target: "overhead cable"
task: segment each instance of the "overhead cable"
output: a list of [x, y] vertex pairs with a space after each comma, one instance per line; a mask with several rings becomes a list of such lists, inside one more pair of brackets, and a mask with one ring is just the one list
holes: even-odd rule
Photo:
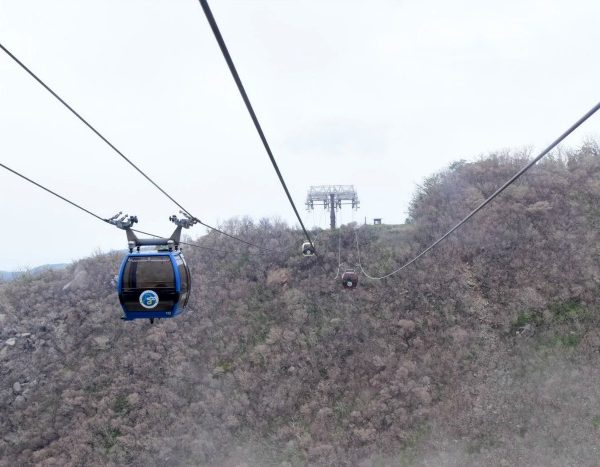
[[358, 230], [355, 230], [355, 235], [359, 266], [363, 274], [370, 279], [379, 280], [389, 277], [399, 272], [408, 267], [441, 243], [466, 223], [520, 177], [538, 162], [600, 109], [600, 101], [583, 116], [555, 140], [536, 157], [522, 168], [499, 188], [490, 196], [480, 204], [463, 219], [437, 240], [424, 250], [405, 264], [389, 273], [382, 276], [376, 277], [368, 274], [364, 269], [361, 263]]
[[27, 177], [5, 165], [0, 162], [0, 167], [1, 167], [23, 179], [30, 183], [31, 183], [45, 191], [66, 202], [88, 214], [104, 222], [107, 222], [107, 220], [74, 202], [51, 190], [47, 188]]
[[199, 0], [201, 6], [203, 10], [219, 46], [235, 82], [267, 153], [275, 171], [297, 218], [308, 241], [314, 250], [316, 250], [312, 240], [301, 218], [276, 161], [247, 94], [217, 24], [210, 8], [206, 0]]
[[[85, 208], [69, 199], [31, 179], [4, 164], [0, 163], [0, 166], [8, 171], [43, 190], [49, 193], [95, 218], [110, 225], [113, 225], [106, 219]], [[181, 244], [201, 249], [224, 253], [243, 254], [251, 254], [251, 253], [222, 250], [184, 242], [178, 242]], [[161, 236], [135, 229], [130, 229], [135, 232], [157, 238], [162, 238]]]
[[[215, 252], [230, 254], [241, 255], [259, 255], [259, 253], [247, 252], [236, 251], [224, 250], [211, 247], [208, 247], [186, 242], [180, 240], [179, 244], [189, 246], [195, 248], [202, 249]], [[130, 229], [134, 232], [152, 237], [159, 238], [163, 238], [161, 236], [143, 231], [136, 229]]]
[[2, 44], [0, 42], [0, 48], [33, 78], [53, 96], [105, 143], [117, 154], [154, 186], [164, 195], [184, 212], [194, 219], [200, 224], [212, 230], [232, 239], [250, 246], [266, 251], [273, 251], [257, 245], [239, 238], [210, 225], [205, 223], [193, 215], [152, 179], [148, 175], [126, 156], [113, 144], [62, 98], [54, 91], [31, 70]]

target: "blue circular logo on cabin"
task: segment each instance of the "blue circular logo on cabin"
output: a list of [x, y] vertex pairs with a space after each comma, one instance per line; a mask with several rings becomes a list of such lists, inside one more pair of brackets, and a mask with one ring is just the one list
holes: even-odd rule
[[139, 301], [142, 306], [147, 309], [152, 309], [156, 307], [159, 303], [159, 299], [157, 293], [152, 290], [145, 290], [140, 294]]

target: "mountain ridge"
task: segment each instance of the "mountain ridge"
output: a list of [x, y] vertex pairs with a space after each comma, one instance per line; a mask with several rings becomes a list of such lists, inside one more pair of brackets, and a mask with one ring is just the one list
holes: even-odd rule
[[4, 281], [8, 281], [13, 280], [17, 277], [21, 275], [28, 274], [38, 274], [46, 270], [56, 270], [63, 269], [69, 266], [69, 263], [51, 263], [38, 266], [31, 268], [26, 268], [13, 271], [0, 271], [0, 280]]

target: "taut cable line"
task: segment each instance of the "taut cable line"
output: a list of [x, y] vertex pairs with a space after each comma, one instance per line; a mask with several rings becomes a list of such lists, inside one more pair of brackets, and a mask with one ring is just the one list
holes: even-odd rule
[[600, 101], [540, 153], [540, 154], [522, 168], [499, 188], [458, 223], [442, 236], [419, 254], [403, 265], [387, 274], [378, 277], [370, 275], [365, 271], [361, 263], [358, 230], [355, 230], [355, 236], [359, 267], [364, 275], [370, 279], [377, 280], [381, 280], [396, 274], [414, 263], [445, 240], [461, 227], [486, 206], [490, 203], [506, 189], [571, 134], [600, 109]]
[[13, 54], [0, 42], [0, 48], [35, 80], [44, 88], [105, 143], [117, 154], [139, 173], [187, 215], [195, 220], [200, 224], [229, 238], [264, 251], [274, 251], [267, 248], [262, 247], [227, 233], [217, 228], [205, 223], [198, 218], [194, 216], [169, 194], [130, 159], [93, 126], [81, 115], [43, 81], [29, 68]]
[[[106, 219], [85, 208], [71, 200], [44, 186], [0, 162], [0, 167], [1, 167], [28, 182], [47, 192], [78, 209], [95, 218], [110, 225], [113, 225]], [[242, 254], [253, 254], [253, 253], [229, 251], [194, 244], [185, 242], [178, 242], [181, 244], [200, 249], [223, 253]], [[130, 229], [135, 232], [157, 238], [161, 238], [161, 236], [135, 229]]]
[[207, 0], [199, 0], [201, 6], [203, 10], [227, 64], [256, 129], [268, 155], [273, 167], [289, 201], [305, 235], [314, 251], [315, 247], [309, 233], [305, 227], [303, 222], [290, 193], [270, 147], [244, 87], [215, 19], [209, 6]]

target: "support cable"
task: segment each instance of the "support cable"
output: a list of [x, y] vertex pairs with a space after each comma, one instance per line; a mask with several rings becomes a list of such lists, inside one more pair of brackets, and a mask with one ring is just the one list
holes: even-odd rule
[[200, 224], [212, 230], [232, 239], [250, 246], [266, 251], [274, 251], [267, 248], [261, 247], [250, 242], [248, 242], [203, 222], [194, 216], [152, 179], [148, 175], [126, 156], [113, 144], [105, 137], [81, 115], [43, 81], [31, 70], [13, 54], [0, 42], [0, 48], [12, 59], [74, 115], [106, 144], [149, 182], [178, 207], [188, 215], [196, 220]]
[[[8, 171], [56, 197], [95, 218], [110, 225], [112, 225], [109, 220], [102, 217], [63, 196], [48, 188], [31, 179], [11, 168], [1, 163], [0, 166]], [[222, 253], [245, 254], [252, 254], [252, 253], [228, 251], [184, 242], [178, 242], [181, 244], [193, 247]], [[135, 229], [130, 229], [134, 232], [157, 238], [162, 238], [161, 236]]]
[[27, 177], [16, 171], [1, 163], [0, 162], [0, 167], [1, 167], [34, 185], [77, 208], [90, 215], [104, 222], [108, 222], [107, 220], [74, 202], [51, 190], [47, 188]]
[[211, 10], [206, 0], [198, 0], [203, 10], [228, 66], [244, 102], [258, 133], [281, 184], [306, 237], [312, 248], [316, 250], [312, 240], [301, 218], [279, 168], [260, 124], [234, 64]]
[[472, 211], [468, 215], [432, 244], [412, 259], [400, 267], [387, 274], [377, 277], [369, 275], [364, 269], [361, 263], [358, 230], [355, 230], [355, 235], [359, 266], [362, 272], [367, 278], [375, 280], [381, 280], [391, 276], [399, 272], [408, 267], [441, 243], [461, 227], [486, 206], [539, 161], [600, 109], [600, 101], [583, 116], [555, 140], [536, 157], [522, 168], [491, 195]]

